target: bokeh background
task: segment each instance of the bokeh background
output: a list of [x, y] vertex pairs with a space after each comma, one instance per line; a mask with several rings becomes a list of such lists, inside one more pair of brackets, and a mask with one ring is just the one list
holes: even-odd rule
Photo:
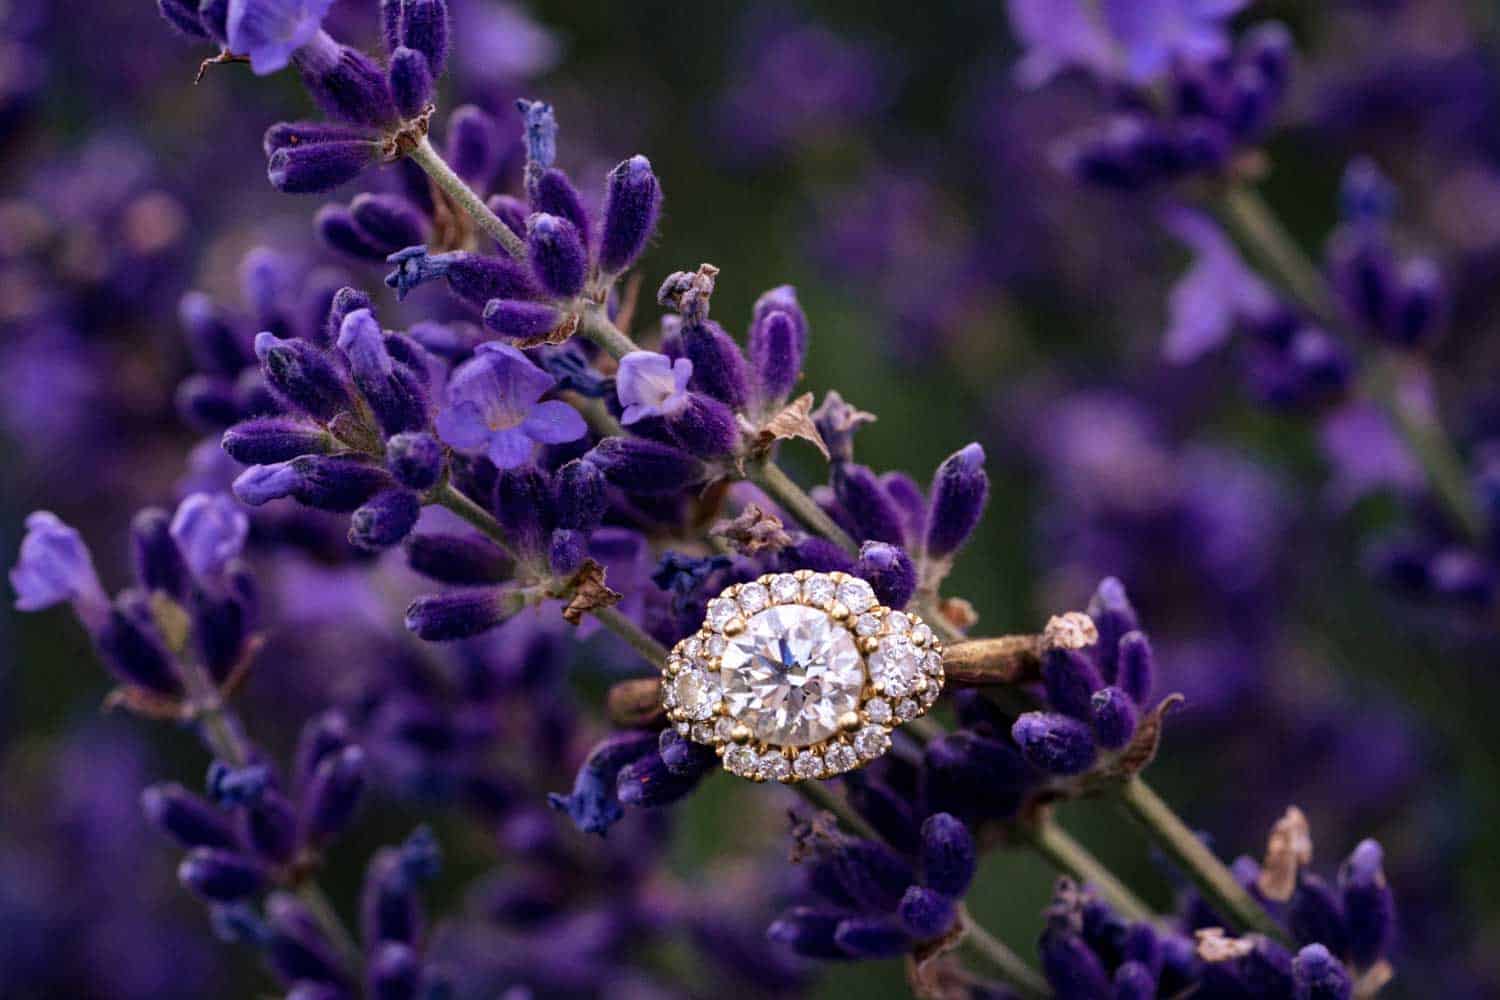
[[[1324, 455], [1315, 423], [1255, 405], [1226, 358], [1174, 369], [1160, 359], [1167, 293], [1188, 255], [1155, 226], [1149, 202], [1083, 190], [1052, 168], [1053, 140], [1095, 108], [1098, 96], [1078, 80], [1023, 90], [1004, 3], [536, 4], [457, 0], [460, 93], [519, 123], [508, 102], [522, 93], [554, 102], [563, 128], [562, 164], [577, 178], [601, 177], [622, 151], [648, 154], [668, 195], [661, 237], [640, 268], [648, 282], [707, 260], [722, 268], [714, 313], [741, 327], [761, 290], [791, 281], [813, 323], [807, 386], [836, 389], [880, 420], [860, 436], [861, 461], [926, 477], [945, 455], [971, 439], [986, 445], [993, 491], [988, 517], [947, 588], [974, 603], [985, 631], [1032, 629], [1051, 612], [1081, 606], [1101, 575], [1123, 578], [1160, 647], [1164, 689], [1189, 695], [1169, 730], [1155, 783], [1227, 855], [1260, 852], [1267, 827], [1293, 801], [1308, 813], [1323, 862], [1343, 855], [1363, 835], [1380, 837], [1406, 918], [1394, 996], [1479, 996], [1500, 983], [1500, 747], [1495, 615], [1459, 617], [1393, 600], [1363, 570], [1364, 541], [1401, 515], [1390, 494], [1361, 495]], [[173, 406], [175, 386], [190, 369], [176, 314], [182, 293], [199, 288], [233, 302], [243, 254], [264, 246], [379, 289], [379, 272], [319, 248], [308, 221], [320, 201], [279, 196], [267, 184], [258, 138], [268, 123], [307, 111], [296, 81], [224, 65], [193, 86], [200, 51], [169, 36], [149, 3], [0, 1], [0, 553], [14, 554], [26, 511], [51, 508], [90, 537], [106, 584], [124, 579], [128, 518], [139, 505], [173, 501], [198, 435]], [[144, 827], [135, 793], [158, 774], [197, 784], [200, 758], [187, 735], [100, 712], [106, 685], [81, 632], [62, 611], [27, 618], [0, 611], [0, 996], [256, 996], [258, 974], [210, 936], [203, 911], [175, 888], [173, 852]], [[1267, 195], [1311, 250], [1334, 224], [1339, 176], [1352, 155], [1370, 154], [1403, 189], [1402, 223], [1456, 278], [1454, 327], [1438, 353], [1439, 385], [1453, 426], [1476, 427], [1496, 410], [1500, 233], [1500, 16], [1493, 4], [1450, 0], [1254, 4], [1244, 19], [1283, 18], [1301, 48], [1292, 95], [1271, 144]], [[781, 849], [784, 826], [753, 790], [718, 780], [677, 811], [672, 865], [696, 876], [737, 852]], [[970, 905], [987, 926], [1025, 947], [1052, 880], [1030, 857], [999, 852], [988, 860]], [[325, 623], [326, 676], [308, 657], [265, 662], [248, 685], [248, 713], [268, 719], [286, 690], [313, 702], [348, 664], [366, 622], [346, 607]], [[1136, 831], [1110, 807], [1081, 802], [1064, 822], [1155, 902], [1171, 892]], [[823, 996], [905, 996], [900, 968], [880, 963], [830, 970], [812, 988]], [[455, 899], [465, 878], [505, 860], [492, 840], [460, 837], [438, 899]], [[411, 827], [412, 814], [383, 805], [361, 829], [360, 847], [389, 842]], [[340, 0], [334, 14], [343, 37], [373, 38], [372, 3]], [[334, 869], [334, 894], [349, 898], [360, 871]], [[668, 952], [661, 968], [694, 977]]]

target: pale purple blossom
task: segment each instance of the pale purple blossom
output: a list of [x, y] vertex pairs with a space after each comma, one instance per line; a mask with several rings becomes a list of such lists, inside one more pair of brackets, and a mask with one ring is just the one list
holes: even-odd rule
[[1165, 359], [1174, 364], [1189, 364], [1226, 343], [1241, 322], [1265, 319], [1276, 307], [1276, 299], [1270, 288], [1249, 268], [1228, 236], [1206, 215], [1184, 208], [1169, 210], [1164, 221], [1169, 231], [1195, 252], [1195, 261], [1171, 289], [1168, 302], [1168, 323], [1162, 348]]
[[16, 609], [23, 611], [37, 611], [65, 602], [72, 603], [81, 618], [87, 622], [98, 622], [107, 614], [108, 600], [99, 581], [90, 553], [79, 532], [48, 511], [35, 511], [25, 521], [27, 532], [22, 543], [18, 560], [8, 576], [16, 595]]
[[687, 387], [693, 373], [693, 362], [686, 358], [671, 359], [664, 355], [648, 351], [632, 351], [621, 359], [617, 376], [617, 394], [624, 411], [621, 419], [623, 424], [630, 425], [648, 417], [669, 417], [681, 411], [688, 401]]
[[541, 397], [554, 387], [555, 380], [531, 362], [521, 351], [508, 345], [487, 342], [478, 347], [473, 358], [457, 368], [447, 385], [447, 404], [438, 414], [436, 424], [440, 438], [453, 448], [471, 455], [486, 454], [499, 468], [514, 468], [530, 460], [535, 444], [559, 444], [580, 439], [588, 428], [575, 408], [559, 400], [541, 401]]
[[222, 575], [225, 566], [241, 554], [248, 534], [248, 516], [229, 496], [222, 494], [193, 493], [180, 502], [170, 525], [170, 532], [189, 567], [199, 580], [212, 580]]
[[234, 53], [249, 57], [253, 71], [260, 75], [277, 72], [289, 63], [294, 52], [311, 41], [321, 29], [322, 22], [332, 4], [332, 0], [230, 0], [227, 21], [229, 47]]

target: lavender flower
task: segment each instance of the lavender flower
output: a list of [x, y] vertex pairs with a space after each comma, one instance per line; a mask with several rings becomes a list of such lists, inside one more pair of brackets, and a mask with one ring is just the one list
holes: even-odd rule
[[440, 438], [455, 449], [470, 454], [486, 454], [499, 468], [512, 468], [528, 462], [536, 445], [566, 443], [583, 437], [588, 429], [579, 413], [562, 400], [540, 400], [556, 383], [516, 349], [502, 344], [483, 344], [473, 358], [454, 371], [447, 388], [447, 405], [438, 412], [436, 425]]
[[248, 56], [255, 72], [262, 75], [276, 72], [290, 63], [293, 53], [313, 40], [332, 5], [332, 0], [230, 0], [226, 22], [228, 47], [234, 52]]

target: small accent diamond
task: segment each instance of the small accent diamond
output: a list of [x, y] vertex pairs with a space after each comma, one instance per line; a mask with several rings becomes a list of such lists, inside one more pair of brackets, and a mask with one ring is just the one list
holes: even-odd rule
[[909, 616], [901, 612], [894, 612], [888, 616], [887, 625], [890, 632], [895, 633], [905, 633], [909, 631], [911, 625]]
[[809, 751], [805, 750], [798, 754], [792, 765], [792, 771], [798, 778], [805, 779], [819, 778], [824, 772], [823, 759]]
[[791, 762], [779, 752], [771, 751], [762, 755], [760, 759], [759, 771], [760, 775], [768, 780], [783, 780], [791, 775]]
[[770, 596], [766, 587], [758, 582], [743, 584], [738, 595], [739, 608], [747, 615], [752, 615], [762, 610], [770, 604]]
[[720, 629], [737, 615], [737, 608], [734, 602], [726, 598], [716, 598], [708, 603], [706, 611], [706, 621], [713, 629]]
[[862, 758], [872, 759], [885, 753], [890, 747], [890, 738], [889, 733], [885, 728], [878, 726], [867, 726], [856, 734], [854, 738], [855, 749]]
[[801, 591], [801, 584], [792, 574], [779, 574], [771, 578], [769, 587], [772, 598], [778, 603], [791, 603], [797, 601]]
[[921, 714], [921, 708], [916, 701], [910, 698], [904, 698], [897, 704], [895, 712], [898, 719], [904, 722], [917, 717]]
[[892, 712], [890, 704], [883, 699], [875, 698], [865, 703], [864, 710], [869, 721], [876, 724], [886, 724], [891, 720]]
[[881, 625], [880, 621], [876, 616], [869, 614], [863, 614], [857, 619], [855, 627], [856, 634], [863, 636], [873, 636], [879, 633]]
[[846, 606], [853, 613], [857, 614], [867, 610], [876, 604], [876, 599], [872, 588], [866, 581], [856, 578], [850, 578], [842, 582], [838, 589], [838, 600]]
[[919, 666], [918, 653], [904, 637], [889, 636], [882, 641], [879, 649], [871, 655], [868, 661], [871, 679], [882, 684], [885, 692], [899, 697], [910, 693], [913, 689]]
[[693, 741], [703, 744], [708, 744], [713, 742], [714, 736], [714, 724], [706, 721], [697, 722], [692, 725], [690, 734]]
[[803, 597], [809, 603], [822, 609], [831, 603], [835, 595], [835, 585], [832, 579], [826, 575], [818, 574], [807, 579], [803, 584]]
[[713, 714], [719, 699], [718, 685], [712, 678], [696, 667], [689, 667], [680, 671], [672, 678], [669, 696], [691, 719], [706, 720]]
[[919, 645], [926, 645], [932, 641], [933, 637], [931, 629], [925, 624], [918, 624], [912, 631], [912, 641]]
[[850, 770], [856, 766], [858, 761], [854, 751], [851, 747], [843, 744], [834, 744], [828, 748], [825, 754], [825, 762], [828, 773], [838, 773]]
[[757, 755], [751, 748], [743, 746], [734, 746], [727, 750], [723, 759], [725, 769], [735, 774], [748, 777], [754, 774], [757, 766]]
[[941, 677], [943, 672], [943, 664], [942, 657], [934, 651], [926, 655], [923, 662], [923, 668], [929, 675]]

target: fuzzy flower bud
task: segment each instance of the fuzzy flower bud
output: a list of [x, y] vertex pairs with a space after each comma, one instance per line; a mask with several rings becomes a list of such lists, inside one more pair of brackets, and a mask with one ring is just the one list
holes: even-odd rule
[[977, 443], [967, 446], [945, 460], [934, 477], [926, 537], [926, 549], [929, 556], [940, 559], [949, 557], [965, 543], [979, 522], [987, 500], [989, 484], [984, 468], [985, 453]]
[[587, 249], [578, 228], [571, 222], [559, 216], [538, 213], [528, 220], [528, 253], [533, 275], [541, 287], [554, 296], [560, 298], [570, 298], [581, 293], [587, 273]]
[[1012, 728], [1012, 735], [1028, 762], [1041, 770], [1058, 775], [1074, 775], [1088, 770], [1095, 761], [1096, 749], [1088, 727], [1077, 719], [1056, 713], [1030, 712], [1019, 716]]
[[859, 559], [854, 572], [871, 584], [880, 603], [893, 609], [901, 609], [908, 603], [915, 591], [917, 580], [916, 568], [910, 557], [901, 547], [878, 541], [867, 541], [861, 547]]
[[659, 215], [662, 196], [661, 188], [648, 160], [643, 156], [637, 155], [617, 165], [607, 177], [603, 212], [604, 222], [599, 251], [599, 270], [606, 275], [618, 274], [629, 268], [641, 254], [654, 233]]

